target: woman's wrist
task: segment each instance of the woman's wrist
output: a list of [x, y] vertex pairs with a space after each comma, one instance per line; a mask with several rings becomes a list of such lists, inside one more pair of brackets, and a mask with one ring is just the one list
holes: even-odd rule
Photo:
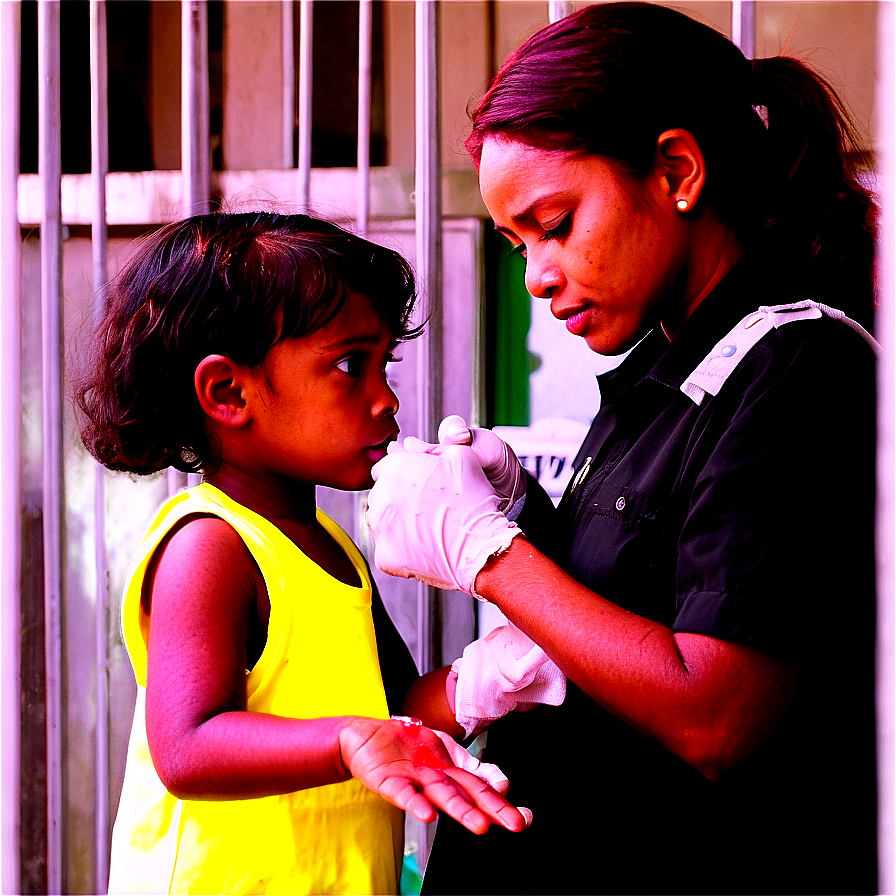
[[508, 569], [516, 564], [525, 552], [533, 549], [523, 533], [521, 533], [514, 538], [506, 549], [490, 557], [476, 575], [473, 582], [473, 588], [476, 595], [489, 602], [499, 605], [498, 601], [493, 599], [501, 594], [503, 590], [502, 583], [506, 577]]

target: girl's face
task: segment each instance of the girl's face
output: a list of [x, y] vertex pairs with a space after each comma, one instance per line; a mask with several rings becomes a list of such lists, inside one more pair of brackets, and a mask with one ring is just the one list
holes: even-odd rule
[[250, 426], [255, 427], [253, 464], [264, 477], [351, 490], [371, 487], [370, 468], [385, 455], [387, 445], [397, 437], [399, 430], [395, 417], [400, 402], [387, 382], [386, 369], [396, 345], [382, 315], [376, 311], [369, 296], [346, 289], [346, 301], [336, 316], [315, 332], [277, 342], [253, 374], [256, 391], [255, 411]]
[[667, 179], [656, 172], [637, 182], [601, 157], [590, 153], [545, 150], [496, 136], [484, 143], [479, 170], [481, 194], [496, 226], [526, 258], [526, 287], [533, 296], [550, 299], [552, 315], [564, 321], [571, 334], [582, 337], [593, 351], [609, 355], [621, 354], [641, 339], [668, 310], [670, 296], [683, 294], [674, 288], [683, 280], [687, 232], [670, 196]]

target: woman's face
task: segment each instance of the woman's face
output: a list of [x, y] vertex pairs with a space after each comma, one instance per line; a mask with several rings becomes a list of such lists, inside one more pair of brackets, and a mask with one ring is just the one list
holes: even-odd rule
[[501, 137], [487, 138], [482, 151], [479, 174], [482, 197], [497, 227], [526, 258], [526, 287], [533, 296], [550, 299], [552, 312], [574, 336], [581, 336], [593, 351], [609, 355], [621, 354], [637, 342], [666, 314], [681, 316], [684, 300], [688, 231], [662, 172], [652, 172], [638, 182], [602, 157], [584, 152], [545, 150]]

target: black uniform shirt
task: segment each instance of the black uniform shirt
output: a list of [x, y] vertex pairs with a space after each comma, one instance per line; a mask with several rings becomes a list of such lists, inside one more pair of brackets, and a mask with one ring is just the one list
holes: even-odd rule
[[874, 505], [874, 355], [864, 340], [844, 324], [826, 318], [789, 323], [768, 333], [743, 359], [718, 392], [697, 405], [679, 387], [721, 338], [756, 308], [812, 298], [836, 307], [838, 300], [794, 271], [770, 270], [760, 256], [744, 259], [698, 308], [671, 344], [659, 328], [644, 339], [617, 370], [600, 377], [602, 404], [575, 464], [588, 475], [573, 479], [557, 513], [534, 491], [519, 521], [525, 533], [579, 581], [628, 610], [680, 631], [744, 643], [793, 661], [801, 681], [799, 696], [772, 739], [731, 777], [715, 783], [610, 714], [571, 682], [564, 706], [511, 714], [490, 727], [485, 759], [500, 765], [511, 780], [510, 800], [533, 809], [536, 822], [521, 836], [493, 830], [479, 839], [442, 822], [424, 888], [430, 893], [863, 893], [875, 890], [873, 509]]
[[[831, 593], [835, 582], [844, 587], [860, 571], [869, 574], [874, 483], [874, 356], [867, 344], [844, 324], [826, 318], [789, 323], [769, 333], [745, 356], [715, 397], [707, 395], [699, 406], [680, 390], [682, 383], [724, 334], [761, 305], [794, 301], [816, 295], [768, 293], [760, 266], [741, 265], [698, 309], [672, 344], [659, 328], [651, 333], [619, 369], [599, 378], [603, 405], [575, 463], [578, 469], [590, 458], [588, 476], [566, 495], [560, 514], [567, 527], [565, 567], [580, 581], [621, 606], [682, 632], [694, 632], [746, 643], [788, 657], [807, 649], [806, 615], [844, 594]], [[845, 564], [831, 555], [844, 551], [854, 558]]]

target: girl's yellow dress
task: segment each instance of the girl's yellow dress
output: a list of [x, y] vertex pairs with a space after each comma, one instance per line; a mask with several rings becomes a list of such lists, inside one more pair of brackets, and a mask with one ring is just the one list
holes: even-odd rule
[[205, 483], [170, 498], [159, 510], [144, 539], [128, 577], [122, 605], [122, 631], [137, 681], [138, 692], [123, 789], [112, 838], [110, 893], [354, 893], [397, 893], [403, 842], [403, 813], [355, 780], [277, 796], [233, 801], [182, 801], [168, 793], [155, 772], [148, 749], [144, 719], [148, 620], [141, 603], [142, 583], [155, 548], [178, 520], [195, 513], [213, 514], [227, 521], [241, 536], [261, 569], [269, 593], [271, 609], [267, 643], [257, 664], [247, 675], [248, 710], [291, 717], [312, 718], [351, 714], [388, 719], [389, 713], [380, 670], [371, 611], [372, 585], [366, 563], [351, 539], [319, 509], [317, 517], [343, 548], [357, 569], [363, 587], [351, 587], [333, 578], [302, 552], [272, 524]]

